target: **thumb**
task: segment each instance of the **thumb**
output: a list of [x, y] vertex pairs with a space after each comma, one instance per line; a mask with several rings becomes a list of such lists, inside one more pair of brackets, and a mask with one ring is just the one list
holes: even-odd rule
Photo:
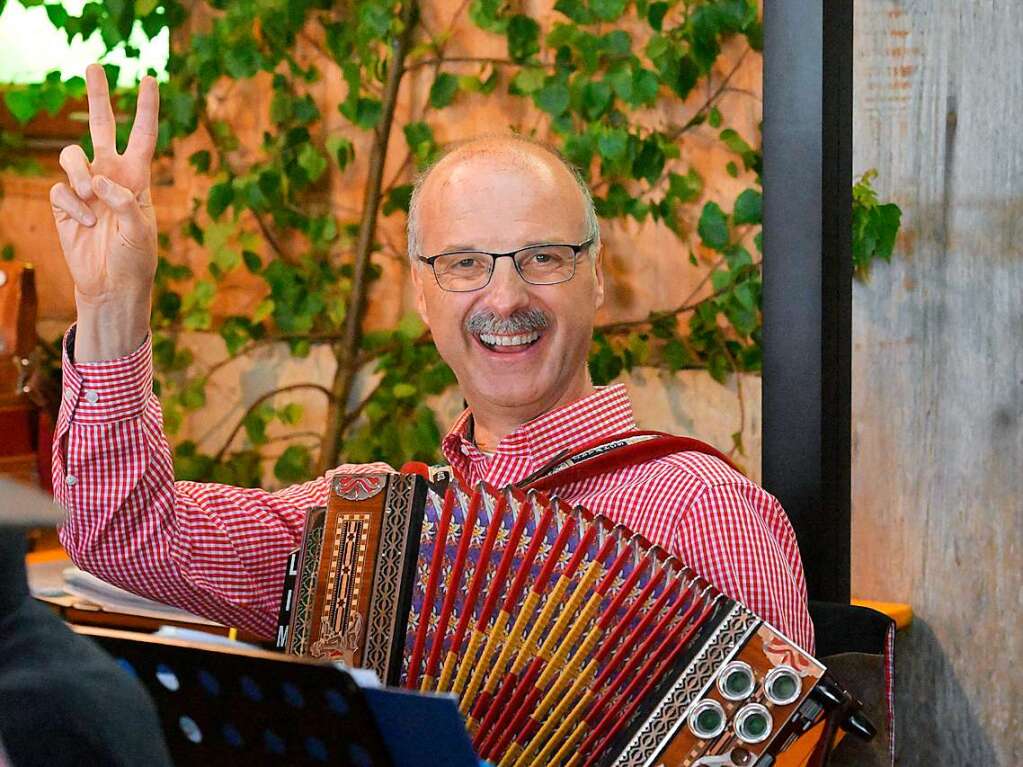
[[98, 198], [106, 204], [115, 214], [120, 232], [129, 245], [139, 248], [144, 248], [151, 237], [150, 227], [133, 193], [128, 189], [119, 185], [102, 175], [94, 175], [92, 179], [92, 187]]

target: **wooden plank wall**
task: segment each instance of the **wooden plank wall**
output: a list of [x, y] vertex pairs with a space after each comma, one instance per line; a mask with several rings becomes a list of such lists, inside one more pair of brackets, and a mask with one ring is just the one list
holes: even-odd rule
[[1023, 595], [1023, 258], [1023, 48], [1023, 5], [1017, 0], [958, 2], [858, 0], [856, 24], [855, 170], [878, 167], [883, 197], [893, 197], [904, 209], [904, 229], [894, 264], [875, 269], [870, 285], [856, 287], [854, 318], [853, 588], [857, 595], [912, 603], [917, 620], [897, 648], [897, 713], [900, 765], [1023, 765]]

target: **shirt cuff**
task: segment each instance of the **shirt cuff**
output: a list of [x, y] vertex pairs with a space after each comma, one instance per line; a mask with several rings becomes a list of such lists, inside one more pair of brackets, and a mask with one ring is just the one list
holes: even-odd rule
[[150, 333], [137, 350], [126, 356], [111, 360], [73, 363], [74, 338], [76, 328], [74, 324], [66, 333], [63, 342], [63, 361], [62, 365], [63, 388], [60, 421], [81, 424], [105, 424], [134, 418], [141, 414], [153, 392], [152, 340]]

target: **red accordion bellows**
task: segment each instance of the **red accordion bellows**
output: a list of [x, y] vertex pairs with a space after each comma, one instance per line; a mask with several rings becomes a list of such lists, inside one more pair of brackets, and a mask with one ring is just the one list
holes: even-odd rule
[[812, 695], [826, 671], [820, 664], [674, 558], [623, 527], [535, 491], [432, 486], [419, 475], [338, 476], [327, 508], [310, 510], [301, 546], [290, 559], [278, 635], [280, 649], [374, 668], [386, 682], [425, 691], [455, 693], [480, 756], [504, 766], [551, 765], [729, 764], [709, 756], [736, 753], [750, 765], [776, 755], [823, 716], [824, 708]]

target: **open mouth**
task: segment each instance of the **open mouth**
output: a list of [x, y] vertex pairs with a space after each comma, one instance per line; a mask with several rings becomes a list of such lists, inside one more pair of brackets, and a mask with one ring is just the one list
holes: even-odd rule
[[497, 335], [484, 333], [477, 336], [482, 346], [491, 351], [502, 353], [507, 353], [521, 351], [534, 345], [541, 338], [541, 333], [534, 331], [512, 335]]

